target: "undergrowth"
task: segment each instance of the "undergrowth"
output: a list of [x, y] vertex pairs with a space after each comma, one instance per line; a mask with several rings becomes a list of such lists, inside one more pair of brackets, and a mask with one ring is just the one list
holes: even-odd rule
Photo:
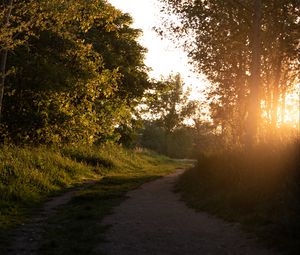
[[181, 178], [177, 186], [187, 204], [199, 210], [205, 210], [231, 221], [238, 221], [249, 231], [255, 232], [261, 239], [272, 247], [275, 247], [288, 254], [300, 254], [300, 153], [300, 143], [298, 141], [294, 143], [273, 145], [262, 145], [258, 146], [251, 151], [247, 151], [239, 149], [228, 151], [221, 151], [210, 153], [202, 153], [198, 158], [198, 163], [196, 167], [186, 172]]

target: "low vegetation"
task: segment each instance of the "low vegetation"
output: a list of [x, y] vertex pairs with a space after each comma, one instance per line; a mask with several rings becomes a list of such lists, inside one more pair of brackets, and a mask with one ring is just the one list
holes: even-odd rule
[[[5, 146], [0, 148], [0, 244], [8, 240], [8, 232], [16, 226], [21, 223], [50, 196], [59, 194], [70, 188], [80, 185], [90, 180], [98, 180], [99, 182], [96, 186], [86, 190], [74, 199], [74, 203], [80, 201], [80, 205], [71, 205], [77, 207], [84, 208], [84, 217], [90, 217], [90, 214], [85, 210], [88, 202], [89, 208], [96, 207], [96, 211], [90, 210], [100, 219], [115, 203], [115, 201], [119, 201], [128, 190], [135, 188], [144, 182], [168, 173], [181, 165], [167, 158], [145, 150], [128, 150], [116, 145], [104, 145], [100, 147], [78, 147], [67, 146], [59, 148], [39, 147], [38, 148], [26, 147]], [[82, 210], [78, 208], [72, 208], [76, 210], [67, 210], [68, 214], [76, 215], [82, 214]], [[73, 218], [68, 215], [68, 219]], [[77, 219], [73, 224], [77, 224]]]
[[188, 205], [199, 210], [204, 210], [222, 217], [227, 220], [238, 221], [249, 231], [254, 232], [273, 247], [275, 246], [288, 254], [299, 254], [300, 250], [300, 216], [300, 205], [299, 201], [300, 195], [300, 157], [300, 144], [298, 139], [298, 142], [288, 144], [272, 145], [261, 145], [255, 148], [251, 152], [238, 149], [240, 150], [221, 151], [210, 153], [203, 153], [198, 158], [198, 165], [183, 175], [177, 186]]

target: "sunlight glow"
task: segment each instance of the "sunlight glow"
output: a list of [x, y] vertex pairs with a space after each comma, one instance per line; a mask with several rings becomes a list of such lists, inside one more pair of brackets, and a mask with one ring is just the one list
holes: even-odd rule
[[[296, 129], [300, 132], [300, 84], [295, 84], [294, 88], [285, 96], [285, 105], [283, 108], [283, 104], [282, 99], [278, 102], [279, 104], [277, 110], [277, 128], [281, 128], [284, 127]], [[262, 101], [261, 108], [262, 106], [262, 117], [266, 122], [264, 123], [268, 123], [271, 124], [271, 116], [268, 116], [267, 111], [266, 112], [267, 106], [266, 101]]]
[[[299, 121], [300, 123], [300, 104], [299, 98], [300, 100], [300, 84], [296, 84], [294, 91], [286, 96], [285, 100], [286, 104], [286, 106], [284, 114], [284, 123], [280, 123], [281, 125], [285, 125], [290, 126], [294, 128], [298, 128], [300, 131]], [[280, 108], [279, 110], [278, 109], [280, 116], [281, 115]], [[279, 117], [281, 117], [282, 120], [282, 116]]]
[[160, 3], [156, 0], [149, 0], [145, 1], [137, 0], [109, 0], [109, 2], [121, 10], [130, 14], [134, 20], [134, 27], [143, 30], [143, 35], [140, 40], [140, 42], [148, 51], [145, 61], [145, 64], [152, 69], [149, 73], [150, 78], [160, 79], [162, 76], [165, 77], [172, 73], [180, 73], [185, 83], [186, 87], [191, 87], [191, 99], [202, 99], [201, 91], [210, 84], [209, 83], [204, 76], [198, 75], [193, 72], [190, 64], [188, 64], [188, 57], [184, 51], [175, 47], [173, 43], [166, 39], [160, 38], [152, 28], [159, 25], [160, 17]]
[[[160, 17], [160, 2], [156, 0], [109, 0], [110, 3], [124, 12], [129, 13], [133, 18], [134, 22], [133, 27], [143, 30], [143, 35], [140, 39], [141, 46], [142, 45], [149, 50], [146, 55], [145, 64], [152, 69], [149, 72], [150, 78], [159, 79], [162, 77], [166, 77], [170, 74], [180, 73], [184, 82], [186, 88], [190, 87], [191, 89], [190, 99], [195, 100], [204, 100], [203, 90], [211, 85], [206, 79], [204, 75], [198, 75], [193, 72], [191, 66], [188, 62], [188, 57], [184, 51], [175, 47], [173, 43], [169, 40], [160, 38], [152, 28], [159, 25]], [[299, 124], [299, 94], [300, 84], [297, 84], [294, 91], [286, 96], [286, 105], [284, 113], [284, 118], [282, 118], [282, 111], [280, 107], [278, 107], [278, 127], [283, 126], [287, 126], [300, 129]], [[263, 118], [267, 121], [267, 115], [263, 113]], [[204, 108], [205, 112], [207, 115], [208, 108]], [[262, 104], [264, 109], [266, 106]]]

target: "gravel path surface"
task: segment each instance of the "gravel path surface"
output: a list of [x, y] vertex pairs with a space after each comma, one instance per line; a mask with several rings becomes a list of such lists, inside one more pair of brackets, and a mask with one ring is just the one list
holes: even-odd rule
[[99, 245], [94, 252], [98, 252], [109, 255], [199, 255], [272, 255], [279, 254], [260, 247], [255, 240], [248, 235], [242, 232], [237, 224], [228, 223], [215, 217], [203, 212], [199, 213], [189, 208], [179, 199], [179, 195], [173, 192], [174, 183], [178, 177], [184, 170], [178, 169], [175, 173], [152, 182], [143, 185], [138, 189], [127, 194], [129, 198], [114, 210], [114, 214], [107, 217], [103, 220], [103, 225], [111, 225], [106, 237], [109, 242]]

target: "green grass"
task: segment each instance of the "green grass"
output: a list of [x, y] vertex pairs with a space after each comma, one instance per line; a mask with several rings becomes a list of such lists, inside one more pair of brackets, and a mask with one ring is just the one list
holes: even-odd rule
[[0, 147], [0, 247], [7, 247], [10, 237], [9, 233], [22, 222], [26, 221], [35, 210], [39, 208], [48, 197], [62, 193], [70, 188], [80, 185], [89, 180], [97, 180], [96, 184], [87, 186], [75, 196], [69, 204], [62, 208], [59, 214], [49, 220], [49, 228], [45, 237], [40, 254], [90, 254], [92, 248], [104, 230], [99, 224], [100, 220], [111, 211], [112, 207], [118, 204], [123, 199], [127, 191], [134, 189], [145, 182], [172, 172], [175, 168], [186, 165], [145, 150], [128, 150], [116, 145], [106, 145], [101, 147], [68, 147], [56, 148], [42, 147], [36, 148], [28, 147], [22, 148], [13, 146], [13, 147]]
[[235, 150], [201, 154], [198, 159], [198, 164], [195, 168], [188, 171], [181, 177], [176, 187], [181, 193], [183, 200], [190, 206], [199, 210], [204, 210], [230, 221], [239, 221], [246, 230], [257, 234], [265, 244], [283, 251], [287, 254], [300, 254], [300, 170], [300, 146], [299, 141], [291, 144], [267, 145], [262, 145], [257, 147], [251, 151]]

